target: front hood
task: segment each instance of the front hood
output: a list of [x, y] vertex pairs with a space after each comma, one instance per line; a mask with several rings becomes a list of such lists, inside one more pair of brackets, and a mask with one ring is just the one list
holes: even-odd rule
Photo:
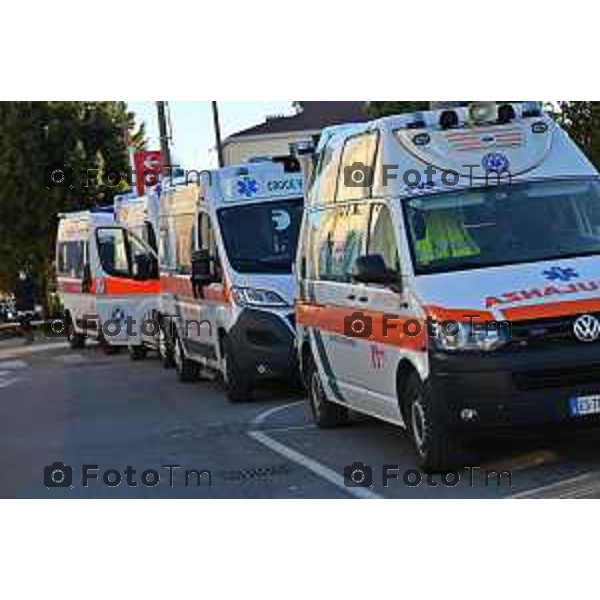
[[531, 263], [440, 274], [419, 276], [415, 280], [415, 292], [418, 300], [431, 315], [454, 314], [453, 318], [459, 319], [457, 311], [468, 311], [483, 313], [496, 319], [519, 320], [600, 311], [600, 256]]
[[254, 288], [273, 291], [277, 293], [292, 307], [294, 303], [294, 283], [292, 274], [243, 274], [232, 271], [231, 278], [231, 286]]

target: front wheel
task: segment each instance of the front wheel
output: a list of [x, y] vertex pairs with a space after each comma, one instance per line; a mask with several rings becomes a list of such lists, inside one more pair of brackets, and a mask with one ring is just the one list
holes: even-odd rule
[[311, 355], [306, 368], [306, 380], [309, 399], [314, 419], [317, 425], [321, 428], [331, 428], [346, 424], [348, 420], [348, 408], [329, 401], [326, 396], [317, 367]]
[[199, 372], [197, 364], [186, 357], [182, 342], [178, 334], [175, 332], [174, 347], [174, 359], [175, 367], [178, 378], [181, 382], [188, 383], [195, 382], [198, 378], [198, 374]]
[[85, 337], [83, 334], [76, 332], [74, 324], [70, 317], [67, 322], [67, 336], [69, 344], [72, 349], [82, 349], [85, 345]]
[[233, 403], [246, 401], [252, 399], [252, 394], [251, 383], [248, 378], [243, 372], [236, 360], [234, 353], [228, 338], [223, 338], [223, 378], [227, 397], [229, 401]]
[[445, 426], [439, 408], [435, 404], [429, 386], [422, 382], [418, 374], [414, 373], [410, 376], [405, 389], [404, 412], [405, 420], [417, 453], [419, 466], [426, 471], [443, 472], [458, 466], [459, 456], [456, 441]]

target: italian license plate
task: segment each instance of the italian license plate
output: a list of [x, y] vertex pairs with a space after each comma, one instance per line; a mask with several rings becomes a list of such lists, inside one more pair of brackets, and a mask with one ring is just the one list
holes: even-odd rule
[[600, 395], [590, 395], [588, 396], [571, 397], [569, 400], [569, 409], [571, 417], [579, 417], [597, 414], [600, 414]]

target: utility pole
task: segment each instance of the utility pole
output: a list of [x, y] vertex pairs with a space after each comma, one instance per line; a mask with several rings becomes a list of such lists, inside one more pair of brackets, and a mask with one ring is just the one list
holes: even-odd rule
[[169, 146], [169, 139], [166, 118], [165, 101], [157, 101], [156, 103], [158, 120], [160, 141], [161, 153], [164, 174], [168, 175], [170, 172], [171, 158]]
[[216, 101], [211, 101], [212, 109], [214, 126], [216, 146], [218, 158], [218, 164], [219, 168], [223, 167], [224, 165], [223, 151], [222, 144], [220, 128], [218, 108]]

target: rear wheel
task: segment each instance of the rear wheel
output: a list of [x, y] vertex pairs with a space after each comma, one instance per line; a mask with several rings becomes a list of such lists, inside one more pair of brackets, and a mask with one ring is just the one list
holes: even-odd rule
[[147, 348], [142, 345], [135, 345], [137, 346], [130, 345], [128, 348], [128, 352], [131, 359], [135, 361], [138, 360], [142, 360], [146, 357], [147, 353]]
[[85, 345], [85, 337], [83, 334], [76, 332], [74, 324], [71, 318], [68, 318], [66, 326], [67, 330], [67, 338], [71, 348], [74, 349], [82, 349]]
[[315, 422], [320, 428], [331, 428], [346, 424], [348, 421], [348, 408], [329, 401], [326, 396], [317, 367], [311, 354], [307, 359], [306, 374], [306, 381], [309, 399]]
[[160, 321], [160, 325], [158, 337], [158, 349], [160, 364], [166, 369], [174, 367], [174, 349], [173, 336], [171, 330], [171, 326], [170, 322], [163, 319]]
[[176, 372], [178, 377], [181, 382], [188, 383], [196, 381], [198, 377], [198, 365], [186, 357], [182, 342], [176, 331], [174, 337], [174, 360]]
[[429, 386], [423, 382], [416, 372], [409, 376], [405, 389], [404, 400], [404, 411], [405, 420], [416, 450], [420, 467], [426, 471], [443, 472], [459, 466], [458, 462], [460, 458], [457, 443], [445, 425], [439, 408], [435, 404]]
[[252, 399], [252, 383], [236, 361], [235, 356], [228, 338], [226, 337], [222, 340], [223, 354], [223, 378], [227, 397], [230, 402], [242, 402]]

